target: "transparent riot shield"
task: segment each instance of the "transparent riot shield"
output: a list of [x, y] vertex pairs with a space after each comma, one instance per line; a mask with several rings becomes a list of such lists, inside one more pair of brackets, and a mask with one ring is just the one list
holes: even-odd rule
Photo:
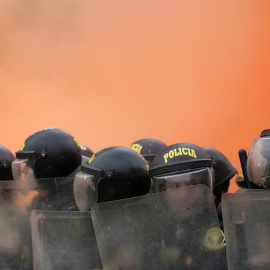
[[235, 269], [239, 270], [246, 269], [270, 269], [270, 211], [269, 207], [270, 201], [270, 192], [261, 190], [251, 191], [253, 190], [246, 190], [233, 194], [224, 194], [222, 198], [222, 206], [224, 227], [226, 238], [226, 247], [228, 266], [230, 270]]
[[32, 269], [32, 250], [31, 241], [30, 215], [27, 210], [27, 206], [29, 198], [24, 195], [22, 191], [23, 190], [21, 181], [16, 181], [13, 180], [9, 181], [1, 181], [0, 184], [0, 270], [13, 270]]
[[85, 270], [101, 269], [101, 263], [94, 231], [90, 212], [46, 211], [36, 210], [32, 210], [31, 217], [33, 248], [33, 253], [34, 269], [37, 270]]
[[73, 185], [74, 177], [65, 177], [61, 178], [49, 178], [21, 181], [24, 189], [25, 194], [32, 194], [31, 199], [28, 205], [28, 210], [30, 211], [33, 209], [37, 210], [60, 211], [78, 211], [74, 197], [73, 192]]
[[226, 269], [225, 253], [224, 246], [224, 235], [220, 229], [215, 206], [213, 196], [209, 188], [203, 185], [195, 185], [187, 188], [181, 188], [134, 198], [116, 201], [95, 204], [91, 211], [92, 218], [104, 270], [108, 269], [113, 270], [128, 269], [133, 270], [142, 269], [146, 270], [159, 269], [201, 269]]

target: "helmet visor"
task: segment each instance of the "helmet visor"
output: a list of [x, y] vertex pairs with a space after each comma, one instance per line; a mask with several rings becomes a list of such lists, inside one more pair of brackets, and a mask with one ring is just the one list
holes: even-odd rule
[[263, 137], [265, 138], [260, 138], [255, 140], [252, 145], [248, 155], [247, 166], [248, 178], [256, 184], [262, 185], [265, 187], [270, 188], [269, 182], [270, 174], [270, 138], [268, 137]]
[[199, 184], [203, 184], [207, 186], [213, 191], [214, 172], [213, 168], [204, 168], [199, 170], [191, 171], [179, 172], [171, 174], [156, 176], [153, 177], [154, 187], [155, 191], [157, 192], [169, 190], [177, 188], [181, 188], [186, 187], [193, 185]]
[[78, 172], [75, 176], [73, 187], [74, 189], [74, 196], [76, 204], [80, 211], [86, 211], [90, 209], [93, 203], [97, 202], [97, 193], [93, 175], [90, 175], [82, 172]]
[[35, 175], [33, 169], [30, 164], [29, 164], [27, 159], [21, 160], [22, 159], [17, 159], [12, 162], [12, 173], [15, 181], [16, 180], [27, 180], [31, 182], [31, 181], [35, 180]]

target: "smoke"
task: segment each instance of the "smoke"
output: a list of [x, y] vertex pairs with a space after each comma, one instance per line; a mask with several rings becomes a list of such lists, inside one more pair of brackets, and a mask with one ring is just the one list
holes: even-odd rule
[[126, 146], [139, 139], [150, 137], [162, 140], [167, 144], [182, 142], [188, 142], [216, 148], [225, 154], [237, 169], [239, 165], [237, 153], [240, 148], [248, 149], [253, 141], [268, 124], [269, 68], [269, 13], [270, 5], [268, 1], [227, 1], [223, 3], [212, 1], [172, 1], [168, 3], [162, 0], [136, 1], [109, 1], [99, 0], [89, 1], [61, 0], [55, 1], [35, 0], [0, 0], [0, 86], [2, 125], [1, 143], [13, 151], [18, 150], [23, 141], [32, 133], [42, 128], [53, 127], [61, 128], [72, 134], [80, 142], [97, 151], [110, 146], [121, 145]]

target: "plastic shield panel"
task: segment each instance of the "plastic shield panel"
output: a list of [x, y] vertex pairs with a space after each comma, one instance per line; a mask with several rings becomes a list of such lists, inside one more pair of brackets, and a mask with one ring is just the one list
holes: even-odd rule
[[111, 269], [142, 269], [146, 270], [159, 269], [205, 269], [209, 270], [214, 269], [226, 269], [226, 266], [223, 234], [219, 228], [219, 224], [214, 203], [213, 196], [209, 188], [203, 185], [196, 185], [191, 187], [152, 194], [144, 196], [117, 201], [95, 204], [91, 212], [102, 262], [104, 270]]
[[48, 211], [32, 210], [31, 218], [33, 245], [34, 269], [37, 270], [50, 270], [61, 269], [84, 270], [101, 269], [101, 263], [94, 231], [90, 212], [60, 212]]
[[270, 201], [270, 191], [259, 191], [253, 192], [249, 190], [232, 194], [224, 194], [222, 201], [224, 228], [226, 237], [227, 255], [228, 266], [230, 270], [235, 269], [239, 270], [246, 269], [270, 269], [270, 211], [269, 207]]
[[28, 192], [32, 192], [34, 195], [29, 205], [29, 210], [35, 209], [36, 210], [59, 211], [78, 211], [75, 201], [73, 193], [73, 187], [74, 177], [65, 177], [63, 178], [51, 178], [37, 179], [33, 182], [34, 181], [25, 181], [24, 185], [27, 187]]
[[16, 269], [20, 270], [25, 269], [32, 269], [32, 253], [31, 238], [30, 215], [26, 208], [27, 202], [27, 197], [25, 197], [21, 191], [21, 181], [12, 181], [1, 181], [0, 184], [0, 269], [5, 270]]

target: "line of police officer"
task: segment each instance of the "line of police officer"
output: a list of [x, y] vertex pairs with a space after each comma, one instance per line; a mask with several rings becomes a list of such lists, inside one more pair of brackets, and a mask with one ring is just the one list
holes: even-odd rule
[[[16, 154], [16, 158], [4, 147], [0, 148], [1, 168], [1, 180], [12, 180], [12, 176], [6, 173], [12, 164], [13, 181], [2, 181], [1, 186], [2, 196], [12, 189], [12, 203], [8, 199], [1, 209], [2, 235], [9, 232], [10, 236], [6, 241], [14, 243], [10, 247], [8, 243], [0, 244], [3, 269], [101, 269], [103, 264], [103, 269], [180, 269], [227, 269], [225, 251], [224, 236], [218, 225], [223, 229], [221, 210], [221, 196], [228, 191], [230, 180], [236, 173], [235, 169], [224, 155], [215, 149], [207, 147], [203, 148], [190, 143], [179, 143], [168, 146], [162, 142], [154, 139], [145, 139], [134, 142], [128, 147], [113, 147], [104, 149], [94, 154], [89, 148], [79, 144], [71, 135], [60, 129], [48, 128], [37, 132], [28, 137]], [[267, 148], [269, 136], [266, 143], [258, 141], [251, 147], [249, 173], [256, 184], [267, 188], [269, 178]], [[6, 222], [4, 216], [21, 217], [19, 225]], [[98, 231], [108, 220], [110, 221], [100, 234]], [[132, 231], [136, 231], [136, 235], [141, 237], [131, 237]], [[111, 232], [105, 233], [106, 227]], [[5, 210], [9, 205], [9, 213]]]

